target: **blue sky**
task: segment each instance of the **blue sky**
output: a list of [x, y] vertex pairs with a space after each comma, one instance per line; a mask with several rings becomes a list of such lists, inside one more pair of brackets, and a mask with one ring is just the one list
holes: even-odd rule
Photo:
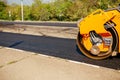
[[[21, 0], [7, 0], [9, 4], [15, 3], [20, 4], [21, 2]], [[23, 3], [28, 5], [31, 4], [32, 4], [33, 0], [23, 0]], [[44, 2], [49, 2], [54, 0], [41, 0]]]

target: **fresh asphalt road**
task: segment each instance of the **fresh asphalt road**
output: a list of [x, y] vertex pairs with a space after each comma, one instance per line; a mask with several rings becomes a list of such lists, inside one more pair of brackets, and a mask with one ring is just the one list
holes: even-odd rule
[[120, 56], [108, 58], [103, 60], [94, 60], [90, 59], [83, 55], [81, 53], [76, 46], [76, 40], [74, 39], [67, 39], [51, 37], [43, 36], [37, 36], [31, 35], [19, 34], [3, 32], [0, 32], [0, 46], [2, 46], [14, 48], [28, 51], [35, 52], [41, 54], [57, 57], [65, 59], [77, 61], [87, 63], [96, 65], [105, 67], [115, 69], [120, 70]]

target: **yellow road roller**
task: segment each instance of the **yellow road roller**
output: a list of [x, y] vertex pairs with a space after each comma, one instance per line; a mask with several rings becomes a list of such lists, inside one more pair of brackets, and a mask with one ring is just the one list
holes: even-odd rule
[[120, 54], [120, 41], [119, 43], [120, 37], [120, 4], [118, 7], [106, 10], [103, 10], [99, 9], [95, 11], [86, 17], [80, 20], [79, 19], [77, 26], [78, 24], [79, 31], [77, 37], [77, 45], [81, 52], [86, 56], [92, 59], [94, 59], [98, 60], [108, 58], [110, 56], [116, 56], [119, 52]]

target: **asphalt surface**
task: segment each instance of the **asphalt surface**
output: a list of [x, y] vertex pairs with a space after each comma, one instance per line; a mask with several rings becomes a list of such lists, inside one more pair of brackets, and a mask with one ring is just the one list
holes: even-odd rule
[[102, 60], [94, 60], [90, 59], [83, 55], [81, 53], [78, 49], [76, 45], [76, 40], [74, 39], [67, 39], [51, 37], [43, 36], [37, 36], [31, 35], [19, 34], [3, 32], [0, 32], [0, 46], [8, 47], [24, 50], [39, 53], [37, 54], [41, 54], [53, 56], [65, 59], [77, 61], [87, 63], [96, 65], [105, 67], [114, 69], [119, 70], [120, 70], [120, 56], [112, 57]]
[[20, 24], [25, 25], [32, 25], [45, 26], [54, 26], [58, 27], [56, 26], [67, 27], [77, 27], [77, 23], [76, 25], [77, 22], [72, 23], [74, 22], [46, 22], [48, 21], [35, 22], [31, 21], [33, 22], [23, 21], [25, 22], [17, 21], [19, 22], [9, 21], [0, 21], [0, 24], [3, 25], [13, 25], [18, 24], [22, 25]]

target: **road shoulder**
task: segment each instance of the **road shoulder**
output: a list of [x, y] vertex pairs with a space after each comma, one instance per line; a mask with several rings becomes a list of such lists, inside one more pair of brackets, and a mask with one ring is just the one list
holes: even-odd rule
[[115, 70], [107, 68], [101, 67], [95, 67], [83, 64], [75, 63], [65, 59], [62, 59], [50, 56], [39, 54], [31, 52], [24, 51], [10, 48], [8, 48], [5, 47], [0, 49], [0, 60], [1, 58], [0, 63], [0, 80], [120, 80], [120, 72], [117, 70]]

